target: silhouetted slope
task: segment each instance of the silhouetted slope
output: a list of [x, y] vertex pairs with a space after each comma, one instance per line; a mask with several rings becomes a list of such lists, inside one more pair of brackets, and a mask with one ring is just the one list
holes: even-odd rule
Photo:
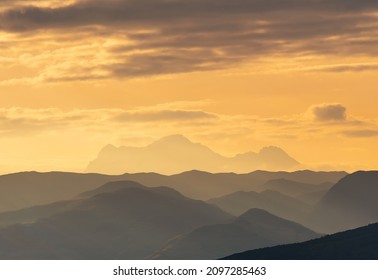
[[173, 174], [194, 169], [203, 170], [211, 172], [248, 172], [259, 169], [270, 170], [291, 170], [299, 167], [299, 163], [288, 155], [282, 149], [275, 147], [268, 147], [264, 148], [258, 153], [251, 152], [230, 158], [224, 157], [216, 153], [207, 147], [199, 143], [194, 143], [181, 135], [172, 135], [160, 139], [145, 147], [121, 147], [117, 148], [111, 145], [104, 147], [100, 152], [97, 158], [88, 165], [86, 171], [110, 174], [121, 174], [125, 172], [135, 173], [140, 172], [156, 172], [164, 174]]
[[239, 215], [252, 208], [257, 208], [265, 210], [275, 215], [294, 221], [301, 222], [310, 211], [310, 206], [298, 200], [275, 191], [265, 191], [261, 193], [253, 192], [238, 192], [221, 197], [208, 200], [208, 203], [217, 205], [220, 208], [233, 215]]
[[139, 259], [149, 255], [174, 236], [187, 232], [204, 225], [218, 223], [230, 218], [230, 216], [219, 209], [203, 202], [186, 198], [177, 192], [165, 187], [155, 188], [126, 187], [102, 193], [77, 201], [71, 209], [37, 221], [31, 224], [16, 225], [0, 229], [0, 259]]
[[295, 223], [272, 215], [264, 210], [256, 209], [252, 209], [237, 218], [231, 220], [227, 223], [203, 226], [187, 234], [179, 236], [172, 240], [161, 249], [151, 256], [151, 258], [158, 259], [215, 259], [239, 250], [245, 250], [245, 248], [257, 248], [271, 246], [274, 244], [281, 244], [297, 242], [318, 237], [319, 235], [304, 227]]
[[236, 254], [227, 257], [224, 259], [233, 260], [378, 260], [378, 223], [356, 229], [334, 234], [305, 242], [296, 244], [284, 245], [268, 248], [259, 249]]
[[354, 228], [378, 221], [378, 171], [368, 171], [366, 172], [360, 171], [347, 176], [334, 185], [326, 195], [321, 200], [317, 205], [314, 213], [311, 218], [313, 223], [319, 225], [319, 229], [328, 232], [335, 232]]
[[0, 176], [0, 212], [11, 211], [37, 205], [41, 205], [63, 200], [71, 199], [83, 192], [92, 190], [108, 182], [114, 181], [127, 180], [134, 181], [149, 187], [164, 186], [168, 186], [177, 190], [187, 196], [198, 199], [208, 199], [231, 193], [237, 191], [250, 191], [258, 189], [263, 184], [269, 180], [283, 178], [300, 182], [317, 184], [322, 182], [331, 181], [337, 181], [347, 174], [343, 172], [322, 172], [300, 171], [291, 173], [287, 172], [274, 172], [258, 171], [246, 174], [222, 173], [214, 174], [198, 171], [190, 171], [184, 173], [168, 176], [152, 173], [146, 173], [115, 175], [85, 174], [58, 172], [38, 173], [40, 172], [27, 172], [4, 175]]

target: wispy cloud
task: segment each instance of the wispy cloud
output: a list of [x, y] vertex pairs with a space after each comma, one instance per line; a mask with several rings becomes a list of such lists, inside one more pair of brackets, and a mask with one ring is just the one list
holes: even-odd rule
[[49, 133], [53, 131], [70, 130], [75, 130], [79, 129], [101, 135], [107, 135], [111, 133], [116, 138], [122, 138], [126, 134], [136, 138], [148, 131], [153, 135], [163, 135], [179, 133], [186, 134], [211, 135], [229, 134], [234, 136], [238, 133], [242, 138], [246, 134], [257, 135], [259, 139], [284, 139], [293, 138], [320, 137], [338, 134], [351, 137], [364, 137], [375, 136], [376, 131], [374, 127], [378, 124], [374, 121], [361, 120], [353, 116], [346, 116], [346, 107], [340, 104], [321, 104], [311, 106], [307, 111], [300, 115], [284, 116], [280, 118], [262, 118], [257, 116], [217, 114], [204, 110], [198, 109], [198, 106], [204, 105], [208, 101], [198, 102], [188, 102], [182, 101], [155, 105], [147, 107], [135, 108], [131, 110], [117, 109], [93, 109], [62, 111], [56, 108], [44, 109], [14, 108], [0, 109], [0, 134], [17, 137], [29, 134]]
[[360, 63], [356, 64], [345, 64], [329, 65], [313, 67], [312, 67], [305, 69], [309, 71], [320, 72], [332, 72], [336, 73], [345, 72], [361, 72], [374, 71], [378, 70], [378, 64], [376, 63]]
[[355, 129], [357, 130], [353, 130], [343, 131], [342, 134], [347, 137], [358, 138], [363, 138], [378, 137], [378, 129], [374, 130], [370, 129]]

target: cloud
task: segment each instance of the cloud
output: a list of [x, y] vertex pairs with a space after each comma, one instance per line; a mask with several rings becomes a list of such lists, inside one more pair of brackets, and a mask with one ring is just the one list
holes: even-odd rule
[[[34, 43], [45, 48], [45, 63], [41, 76], [45, 80], [55, 82], [120, 78], [129, 78], [200, 71], [210, 71], [229, 68], [245, 62], [256, 61], [272, 56], [297, 57], [305, 55], [360, 56], [358, 55], [378, 56], [377, 40], [378, 32], [378, 2], [371, 0], [248, 0], [126, 0], [82, 0], [56, 7], [57, 1], [37, 5], [35, 0], [28, 5], [23, 1], [14, 2], [7, 10], [0, 12], [0, 30], [19, 37], [11, 40], [20, 41], [34, 37]], [[377, 71], [377, 66], [335, 66], [324, 70], [330, 72], [357, 71]], [[73, 48], [78, 45], [87, 46], [86, 55], [81, 52], [76, 53], [65, 51], [66, 47]], [[49, 54], [65, 58], [55, 64], [49, 63]], [[41, 51], [39, 47], [31, 56], [37, 55]], [[18, 51], [30, 52], [27, 46]], [[95, 56], [99, 53], [103, 54], [100, 60]], [[12, 46], [20, 46], [13, 41]], [[98, 46], [93, 42], [101, 42]]]
[[158, 111], [124, 112], [119, 114], [114, 117], [114, 120], [122, 122], [151, 122], [166, 121], [170, 122], [193, 121], [211, 119], [216, 119], [217, 117], [213, 114], [208, 113], [200, 111], [176, 110], [161, 110], [163, 111]]
[[358, 138], [363, 138], [378, 137], [378, 130], [362, 129], [364, 130], [355, 130], [343, 131], [342, 134], [343, 135], [347, 137]]
[[378, 70], [378, 64], [370, 63], [367, 63], [363, 64], [347, 64], [331, 65], [315, 67], [308, 69], [309, 71], [330, 72], [338, 73], [343, 72], [359, 72], [374, 71]]
[[[125, 124], [132, 125], [155, 125], [158, 123], [166, 124], [167, 123], [180, 125], [185, 124], [190, 126], [191, 124], [199, 126], [218, 119], [218, 115], [198, 110], [183, 110], [169, 109], [169, 104], [162, 104], [156, 106], [133, 110], [113, 109], [93, 109], [64, 111], [54, 108], [45, 109], [15, 108], [7, 108], [0, 109], [0, 134], [11, 136], [21, 136], [27, 134], [32, 134], [78, 128], [85, 129], [104, 129], [104, 127], [116, 129]], [[186, 105], [183, 102], [182, 106]], [[171, 106], [176, 104], [174, 102]]]
[[345, 121], [346, 119], [346, 109], [343, 105], [339, 104], [322, 104], [318, 105], [315, 105], [310, 108], [309, 111], [312, 117], [315, 121], [326, 122], [334, 121], [339, 122]]

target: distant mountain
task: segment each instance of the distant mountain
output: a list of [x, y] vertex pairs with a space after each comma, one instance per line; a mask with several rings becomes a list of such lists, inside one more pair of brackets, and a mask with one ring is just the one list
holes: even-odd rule
[[233, 215], [239, 215], [252, 208], [259, 208], [284, 218], [298, 222], [304, 220], [310, 210], [310, 206], [298, 200], [275, 191], [268, 190], [261, 193], [253, 192], [246, 192], [242, 191], [233, 193], [225, 196], [208, 200], [208, 203], [216, 205], [223, 210]]
[[273, 247], [260, 249], [234, 254], [223, 259], [232, 260], [378, 260], [378, 222], [367, 226], [327, 236], [301, 243]]
[[26, 172], [4, 175], [0, 175], [0, 212], [11, 211], [33, 206], [47, 204], [58, 201], [71, 199], [83, 192], [90, 191], [108, 182], [125, 180], [134, 181], [149, 187], [168, 186], [177, 190], [186, 196], [198, 199], [208, 199], [232, 193], [238, 191], [249, 191], [258, 190], [261, 185], [270, 180], [283, 178], [283, 179], [312, 184], [318, 184], [329, 181], [336, 182], [348, 174], [344, 172], [316, 172], [310, 171], [280, 172], [256, 171], [248, 174], [220, 173], [216, 174], [200, 171], [190, 171], [179, 174], [169, 176], [152, 173], [144, 173], [115, 175], [85, 174], [61, 172], [49, 172], [45, 173], [33, 172]]
[[329, 191], [320, 201], [316, 206], [316, 210], [311, 218], [313, 223], [318, 225], [318, 229], [327, 232], [335, 232], [354, 228], [378, 221], [378, 171], [360, 171], [347, 176], [342, 179], [332, 187]]
[[169, 242], [161, 249], [150, 257], [154, 259], [216, 259], [236, 251], [244, 250], [247, 248], [259, 248], [273, 245], [274, 244], [283, 244], [303, 241], [319, 237], [319, 235], [308, 229], [298, 224], [275, 216], [263, 210], [257, 209], [252, 209], [237, 218], [231, 220], [227, 223], [203, 226], [189, 233], [177, 237]]
[[202, 144], [192, 142], [181, 135], [172, 135], [160, 139], [145, 147], [117, 147], [110, 145], [103, 148], [100, 152], [97, 158], [88, 165], [86, 172], [92, 172], [110, 174], [122, 174], [126, 172], [132, 173], [145, 172], [155, 172], [165, 174], [173, 174], [195, 169], [211, 172], [235, 172], [242, 173], [260, 169], [265, 170], [292, 170], [299, 167], [299, 163], [287, 154], [282, 149], [275, 147], [268, 147], [264, 148], [258, 153], [249, 152], [235, 156], [230, 158], [221, 156]]
[[271, 190], [280, 192], [280, 193], [288, 195], [293, 197], [297, 197], [305, 194], [310, 193], [317, 191], [326, 191], [330, 189], [335, 183], [329, 182], [323, 182], [320, 184], [312, 184], [294, 181], [281, 178], [282, 179], [276, 179], [267, 181], [266, 183], [261, 186], [261, 190]]
[[[271, 180], [278, 179], [284, 179], [297, 182], [316, 185], [328, 182], [333, 182], [335, 183], [348, 174], [344, 172], [317, 172], [306, 170], [303, 171], [287, 172], [256, 171], [246, 174], [224, 173], [211, 174], [213, 173], [197, 171], [192, 171], [170, 176], [173, 181], [178, 183], [173, 183], [181, 193], [187, 196], [206, 200], [209, 199], [225, 195], [238, 191], [259, 191], [263, 190], [262, 185]], [[168, 182], [165, 185], [171, 186]]]
[[[151, 188], [130, 186], [130, 182], [125, 182], [123, 189], [120, 182], [116, 182], [117, 187], [108, 184], [109, 192], [103, 187], [91, 196], [85, 195], [83, 199], [73, 201], [61, 212], [38, 220], [33, 223], [10, 226], [0, 229], [0, 259], [141, 259], [151, 254], [171, 238], [205, 225], [219, 223], [231, 218], [230, 216], [219, 209], [203, 202], [186, 198], [176, 191], [166, 187]], [[46, 206], [52, 208], [55, 206]]]

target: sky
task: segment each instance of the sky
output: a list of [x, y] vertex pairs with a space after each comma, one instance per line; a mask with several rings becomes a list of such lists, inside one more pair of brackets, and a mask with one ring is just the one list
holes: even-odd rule
[[0, 173], [34, 170], [42, 171], [57, 170], [81, 172], [94, 159], [102, 147], [108, 144], [130, 146], [144, 146], [162, 137], [173, 134], [183, 134], [194, 142], [200, 142], [222, 155], [229, 156], [248, 151], [257, 151], [266, 146], [278, 146], [302, 164], [303, 168], [318, 170], [343, 170], [378, 169], [378, 82], [378, 2], [374, 0], [116, 0], [0, 0]]

